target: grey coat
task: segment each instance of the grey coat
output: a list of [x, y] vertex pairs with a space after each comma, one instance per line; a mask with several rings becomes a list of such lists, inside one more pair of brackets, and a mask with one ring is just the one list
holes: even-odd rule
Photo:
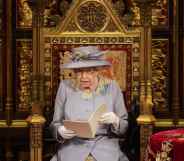
[[[94, 158], [98, 161], [128, 161], [127, 157], [122, 153], [119, 147], [118, 138], [114, 137], [103, 136], [109, 133], [109, 128], [114, 134], [121, 135], [125, 133], [128, 125], [127, 118], [128, 117], [123, 98], [121, 91], [119, 87], [115, 81], [109, 81], [100, 85], [96, 92], [93, 92], [91, 97], [83, 97], [83, 92], [72, 87], [70, 81], [65, 80], [60, 83], [59, 88], [57, 92], [55, 103], [55, 109], [54, 113], [53, 120], [50, 125], [51, 130], [55, 138], [61, 143], [58, 150], [57, 154], [53, 157], [51, 161], [85, 161], [85, 158], [90, 154], [92, 154]], [[79, 120], [87, 120], [92, 113], [98, 107], [103, 104], [107, 105], [108, 112], [113, 112], [120, 117], [120, 125], [118, 130], [113, 129], [112, 125], [100, 125], [97, 131], [97, 137], [94, 139], [83, 139], [76, 137], [69, 140], [65, 141], [59, 136], [57, 131], [59, 126], [61, 126], [63, 119]]]

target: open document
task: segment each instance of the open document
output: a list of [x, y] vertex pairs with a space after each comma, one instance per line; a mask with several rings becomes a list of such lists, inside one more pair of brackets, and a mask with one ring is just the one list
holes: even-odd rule
[[98, 122], [102, 114], [106, 113], [107, 111], [107, 109], [105, 105], [102, 105], [98, 108], [97, 108], [95, 112], [91, 114], [90, 118], [86, 121], [76, 121], [64, 120], [63, 122], [65, 127], [68, 129], [75, 131], [75, 133], [76, 133], [78, 137], [87, 138], [94, 138], [96, 133], [96, 131], [98, 127]]

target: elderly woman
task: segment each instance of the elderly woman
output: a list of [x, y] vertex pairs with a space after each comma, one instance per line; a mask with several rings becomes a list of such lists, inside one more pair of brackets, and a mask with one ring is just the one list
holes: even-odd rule
[[[109, 62], [102, 59], [102, 56], [105, 52], [100, 51], [96, 46], [85, 46], [72, 49], [72, 58], [71, 62], [63, 65], [63, 69], [73, 69], [76, 76], [75, 82], [68, 80], [61, 81], [58, 89], [56, 98], [55, 103], [55, 109], [53, 119], [50, 126], [54, 136], [61, 144], [60, 145], [57, 153], [52, 159], [52, 161], [128, 161], [127, 157], [120, 150], [118, 138], [125, 133], [128, 125], [127, 118], [127, 112], [125, 106], [123, 97], [120, 89], [118, 85], [114, 80], [110, 80], [104, 77], [100, 74], [100, 70], [111, 65]], [[68, 129], [63, 125], [63, 119], [72, 120], [88, 120], [89, 116], [102, 104], [105, 104], [107, 108], [107, 112], [100, 117], [99, 121], [99, 125], [94, 139], [86, 139], [78, 137], [75, 132]]]

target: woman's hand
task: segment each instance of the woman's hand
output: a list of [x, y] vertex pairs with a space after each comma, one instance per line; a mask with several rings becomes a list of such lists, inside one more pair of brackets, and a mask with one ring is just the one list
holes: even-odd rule
[[63, 126], [60, 126], [58, 129], [58, 133], [60, 134], [62, 138], [66, 139], [70, 139], [74, 137], [75, 135], [76, 137], [76, 133], [74, 131], [67, 129]]
[[118, 128], [119, 126], [119, 121], [120, 121], [118, 116], [113, 112], [110, 112], [103, 114], [100, 118], [99, 122], [102, 124], [111, 124], [115, 127], [113, 128]]

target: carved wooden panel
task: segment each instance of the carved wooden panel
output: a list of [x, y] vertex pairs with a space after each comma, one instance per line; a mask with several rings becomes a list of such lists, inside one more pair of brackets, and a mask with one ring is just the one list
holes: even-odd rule
[[16, 96], [16, 110], [19, 111], [29, 111], [31, 98], [31, 82], [33, 58], [32, 51], [32, 41], [27, 39], [23, 39], [21, 40], [17, 40], [16, 43], [16, 93], [17, 91]]
[[[166, 26], [168, 25], [168, 21], [169, 9], [168, 11], [169, 3], [168, 5], [169, 1], [170, 0], [158, 0], [154, 5], [152, 9], [152, 25], [155, 26], [159, 27], [160, 25], [162, 26]], [[133, 14], [134, 12], [134, 17], [132, 23], [132, 25], [140, 25], [140, 11], [138, 7], [136, 5], [134, 1], [134, 0], [133, 1], [132, 8]]]
[[2, 54], [2, 40], [0, 37], [0, 113], [3, 109], [3, 67], [2, 64], [3, 66], [2, 60], [3, 62], [2, 57], [3, 59]]
[[47, 6], [45, 7], [44, 14], [44, 26], [47, 27], [53, 27], [57, 25], [58, 25], [58, 23], [62, 22], [68, 12], [68, 11], [72, 5], [72, 0], [51, 0], [47, 1]]
[[3, 23], [2, 24], [3, 20], [2, 21], [3, 13], [3, 1], [1, 0], [0, 3], [0, 31], [2, 31], [2, 27]]
[[163, 40], [155, 39], [152, 42], [152, 80], [153, 98], [153, 102], [155, 107], [156, 113], [159, 113], [159, 115], [167, 115], [169, 111], [169, 43], [168, 39]]
[[169, 3], [168, 5], [169, 1], [170, 0], [158, 0], [155, 5], [153, 9], [152, 10], [152, 25], [157, 26], [161, 25], [162, 26], [167, 26], [168, 24], [168, 19], [169, 9], [168, 11]]
[[[140, 157], [141, 159], [139, 160], [143, 161], [141, 160], [145, 160], [147, 159], [146, 152], [149, 139], [149, 138], [153, 132], [153, 126], [148, 124], [144, 124], [146, 125], [142, 125], [140, 128]], [[146, 160], [148, 161], [149, 161], [151, 160]]]
[[[81, 2], [81, 5], [76, 13], [76, 21], [78, 21], [78, 27], [82, 26], [85, 31], [90, 31], [102, 29], [107, 25], [107, 19], [109, 22], [110, 18], [107, 14], [106, 7], [104, 7], [100, 1], [94, 1], [96, 0], [92, 1], [88, 1], [84, 3]], [[74, 3], [78, 3], [79, 2], [68, 0], [61, 0], [53, 1], [55, 0], [50, 0], [45, 10], [44, 15], [44, 25], [47, 27], [52, 27], [57, 25], [58, 23], [62, 22], [69, 12], [68, 11]], [[130, 6], [126, 0], [118, 0], [114, 1], [108, 1], [113, 8], [113, 12], [119, 16], [123, 24], [124, 22], [125, 24], [125, 14], [129, 9]], [[76, 26], [69, 26], [72, 27], [67, 30], [72, 32], [72, 28], [76, 28]], [[69, 23], [75, 25], [74, 21]], [[89, 28], [90, 26], [91, 24], [91, 28]], [[103, 2], [106, 3], [108, 2]]]
[[3, 30], [3, 2], [4, 1], [0, 0], [0, 111], [4, 110], [3, 109], [3, 49], [2, 51], [3, 45], [2, 45], [3, 43], [3, 34], [2, 36]]
[[107, 13], [105, 7], [101, 4], [97, 2], [90, 2], [90, 1], [81, 5], [77, 13], [76, 18], [77, 23], [79, 27], [85, 31], [90, 32], [96, 32], [102, 30], [106, 26], [109, 19], [109, 16], [108, 18]]
[[16, 0], [16, 24], [17, 28], [31, 28], [32, 26], [32, 11], [28, 4], [27, 0]]

